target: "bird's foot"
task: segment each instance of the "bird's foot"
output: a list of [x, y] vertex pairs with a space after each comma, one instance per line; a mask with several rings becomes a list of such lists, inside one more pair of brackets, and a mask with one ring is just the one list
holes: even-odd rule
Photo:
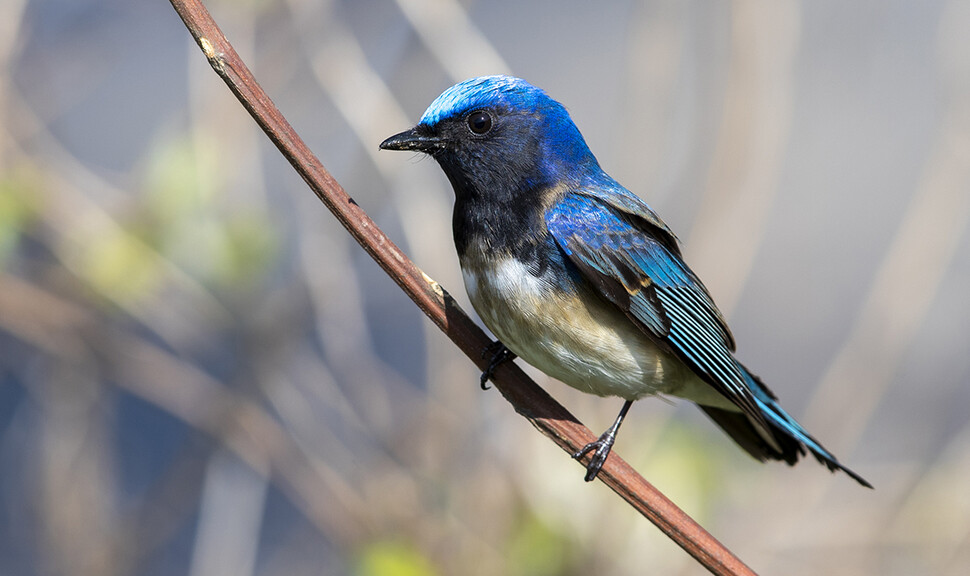
[[480, 378], [480, 385], [483, 391], [489, 389], [488, 381], [493, 375], [498, 366], [507, 361], [512, 360], [517, 356], [512, 352], [500, 341], [496, 340], [484, 349], [482, 353], [483, 358], [491, 356], [490, 360]]
[[572, 457], [578, 460], [584, 457], [588, 452], [593, 452], [591, 459], [587, 466], [587, 473], [585, 477], [585, 481], [589, 482], [595, 479], [606, 460], [614, 443], [617, 433], [622, 423], [634, 401], [628, 399], [624, 403], [619, 413], [611, 427], [604, 432], [596, 441], [588, 444], [579, 451], [573, 454]]
[[615, 432], [612, 428], [602, 434], [599, 439], [586, 445], [579, 451], [573, 454], [572, 457], [577, 460], [582, 459], [587, 453], [594, 452], [586, 468], [587, 472], [585, 476], [585, 481], [590, 482], [595, 479], [610, 453], [615, 440]]

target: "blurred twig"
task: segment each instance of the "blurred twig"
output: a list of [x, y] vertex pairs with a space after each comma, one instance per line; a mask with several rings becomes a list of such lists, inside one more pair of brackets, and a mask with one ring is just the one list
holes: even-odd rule
[[[170, 0], [173, 6], [202, 49], [211, 65], [323, 203], [330, 209], [346, 229], [434, 323], [441, 329], [482, 369], [485, 362], [480, 352], [491, 342], [486, 334], [465, 315], [450, 296], [435, 282], [422, 273], [387, 237], [346, 193], [310, 151], [263, 91], [201, 3], [196, 0]], [[604, 482], [714, 574], [753, 574], [750, 569], [620, 458], [613, 454], [599, 476]], [[596, 437], [514, 365], [508, 364], [498, 369], [495, 385], [517, 411], [557, 444], [571, 453]]]
[[73, 367], [88, 361], [88, 356], [113, 357], [116, 361], [107, 366], [108, 376], [133, 395], [155, 405], [219, 441], [252, 469], [262, 474], [272, 474], [283, 491], [289, 494], [319, 530], [336, 542], [352, 542], [355, 534], [367, 529], [362, 496], [321, 461], [301, 448], [296, 440], [256, 403], [236, 396], [220, 382], [169, 352], [128, 331], [103, 326], [90, 311], [10, 275], [0, 275], [0, 328], [14, 334]]
[[[791, 119], [794, 84], [793, 70], [798, 49], [800, 8], [797, 2], [783, 1], [763, 3], [742, 2], [732, 4], [731, 69], [725, 95], [725, 108], [707, 186], [686, 245], [692, 247], [691, 262], [717, 297], [719, 308], [726, 317], [730, 317], [743, 291], [762, 241], [777, 194]], [[731, 263], [725, 263], [724, 245], [731, 245]]]
[[429, 49], [451, 76], [457, 80], [464, 79], [470, 70], [476, 71], [471, 75], [498, 74], [506, 74], [511, 69], [498, 52], [479, 30], [469, 18], [465, 8], [455, 0], [395, 0], [398, 6], [408, 21]]

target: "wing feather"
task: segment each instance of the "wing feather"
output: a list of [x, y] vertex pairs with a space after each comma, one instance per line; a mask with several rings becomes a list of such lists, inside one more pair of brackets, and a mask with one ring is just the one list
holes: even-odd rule
[[733, 356], [734, 339], [705, 287], [681, 259], [675, 238], [663, 222], [641, 200], [638, 204], [625, 195], [620, 203], [607, 201], [602, 194], [591, 195], [571, 193], [563, 197], [547, 211], [546, 223], [550, 233], [587, 280], [607, 299], [619, 307], [648, 334], [660, 344], [676, 353], [691, 369], [754, 420], [768, 428], [761, 410], [746, 383], [742, 370]]

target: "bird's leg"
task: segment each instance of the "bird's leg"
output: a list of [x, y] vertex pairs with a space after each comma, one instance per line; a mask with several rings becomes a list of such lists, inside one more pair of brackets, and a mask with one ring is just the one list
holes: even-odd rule
[[590, 452], [594, 452], [587, 467], [587, 473], [585, 477], [585, 481], [589, 482], [595, 479], [606, 460], [614, 443], [617, 432], [622, 422], [633, 403], [633, 400], [627, 400], [624, 404], [612, 426], [608, 429], [595, 441], [588, 444], [581, 450], [573, 454], [573, 458], [578, 460]]
[[480, 379], [480, 385], [483, 391], [489, 389], [487, 382], [493, 375], [496, 368], [503, 363], [514, 359], [517, 356], [512, 352], [500, 341], [496, 340], [484, 349], [482, 355], [483, 358], [492, 355], [485, 369], [482, 373]]

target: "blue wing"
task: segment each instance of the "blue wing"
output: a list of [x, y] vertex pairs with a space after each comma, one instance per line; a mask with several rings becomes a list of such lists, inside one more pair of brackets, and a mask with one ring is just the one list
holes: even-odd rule
[[732, 356], [736, 345], [723, 317], [704, 286], [682, 260], [676, 238], [663, 221], [644, 203], [618, 184], [609, 183], [615, 186], [581, 190], [567, 194], [548, 208], [545, 218], [548, 230], [569, 259], [602, 295], [621, 309], [659, 344], [672, 351], [699, 376], [738, 407], [740, 413], [707, 406], [700, 407], [741, 446], [759, 460], [774, 458], [794, 464], [806, 447], [831, 470], [841, 469], [865, 486], [872, 486], [841, 463], [779, 406], [772, 392]]
[[583, 274], [605, 297], [626, 312], [629, 317], [662, 345], [673, 351], [697, 374], [757, 422], [767, 427], [763, 414], [747, 384], [743, 370], [733, 357], [734, 340], [724, 320], [704, 286], [680, 258], [675, 239], [666, 226], [642, 201], [633, 202], [623, 195], [608, 200], [581, 192], [568, 194], [547, 210], [546, 224], [554, 239]]

